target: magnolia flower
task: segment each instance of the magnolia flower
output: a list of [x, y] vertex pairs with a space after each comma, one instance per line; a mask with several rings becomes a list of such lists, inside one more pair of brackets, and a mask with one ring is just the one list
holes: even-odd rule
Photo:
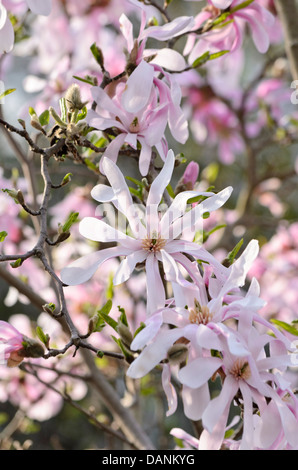
[[[99, 86], [92, 89], [92, 96], [97, 105], [96, 111], [89, 110], [87, 119], [90, 126], [100, 130], [104, 130], [112, 127], [117, 129], [119, 133], [111, 142], [104, 153], [102, 158], [107, 157], [116, 161], [120, 148], [127, 142], [132, 148], [137, 149], [137, 144], [141, 143], [141, 148], [139, 160], [139, 166], [142, 176], [147, 175], [151, 158], [152, 147], [156, 146], [162, 155], [164, 153], [162, 149], [164, 138], [164, 134], [168, 118], [168, 102], [159, 100], [157, 89], [153, 86], [154, 72], [153, 67], [142, 61], [128, 79], [125, 85], [121, 84], [117, 86], [116, 95], [112, 100]], [[102, 172], [104, 167], [101, 165]]]
[[0, 321], [0, 352], [5, 362], [4, 363], [9, 367], [16, 367], [23, 361], [24, 357], [40, 357], [44, 355], [44, 350], [41, 344], [36, 341], [29, 338], [21, 333], [14, 327], [8, 323], [4, 321]]
[[[186, 229], [192, 238], [202, 222], [202, 217], [204, 213], [213, 211], [222, 206], [230, 196], [232, 188], [228, 187], [217, 194], [195, 191], [186, 191], [178, 194], [163, 215], [160, 209], [160, 203], [171, 178], [174, 167], [175, 158], [172, 150], [169, 150], [164, 166], [153, 182], [148, 194], [146, 208], [140, 208], [135, 205], [123, 175], [114, 162], [107, 158], [103, 159], [103, 167], [107, 178], [112, 186], [98, 185], [91, 192], [92, 197], [100, 202], [112, 202], [121, 214], [125, 216], [129, 225], [124, 227], [122, 231], [108, 225], [105, 221], [94, 218], [84, 218], [80, 223], [79, 229], [82, 236], [98, 242], [117, 242], [119, 245], [84, 256], [62, 270], [61, 275], [62, 281], [67, 285], [75, 285], [85, 282], [90, 279], [101, 264], [112, 257], [124, 256], [114, 277], [114, 285], [120, 284], [128, 280], [137, 265], [144, 263], [147, 277], [147, 286], [148, 312], [152, 313], [165, 305], [165, 293], [162, 279], [159, 268], [159, 261], [163, 265], [165, 277], [179, 275], [178, 263], [187, 268], [193, 276], [194, 267], [188, 264], [189, 259], [182, 253], [208, 261], [213, 260], [212, 256], [196, 243], [180, 238], [182, 232]], [[205, 200], [186, 212], [188, 200], [195, 196], [206, 196]], [[132, 233], [127, 235], [127, 229]]]
[[153, 49], [146, 49], [146, 43], [148, 38], [153, 38], [159, 41], [167, 41], [175, 37], [188, 32], [192, 30], [194, 26], [194, 18], [190, 16], [185, 16], [176, 18], [172, 21], [160, 26], [150, 26], [146, 28], [146, 24], [148, 19], [148, 11], [146, 7], [139, 2], [131, 2], [137, 7], [142, 9], [141, 16], [141, 22], [138, 37], [134, 40], [133, 31], [133, 25], [123, 12], [119, 20], [121, 30], [127, 42], [127, 51], [137, 64], [145, 58], [150, 58], [150, 63], [159, 65], [171, 71], [182, 71], [186, 66], [185, 60], [181, 54], [174, 50], [169, 48]]
[[[136, 150], [141, 143], [139, 162], [140, 173], [145, 176], [148, 172], [151, 159], [152, 149], [154, 145], [163, 159], [165, 159], [165, 150], [167, 146], [164, 134], [168, 122], [173, 137], [184, 144], [188, 137], [187, 122], [180, 108], [181, 93], [171, 78], [170, 83], [171, 88], [163, 81], [155, 78], [155, 68], [142, 60], [129, 77], [125, 84], [121, 83], [117, 87], [115, 96], [111, 98], [99, 87], [92, 88], [92, 97], [97, 104], [96, 111], [90, 110], [87, 117], [89, 125], [99, 130], [105, 130], [111, 128], [115, 128], [117, 132], [116, 136], [108, 145], [103, 155], [116, 162], [120, 148], [126, 143]], [[102, 164], [100, 169], [104, 172]]]
[[227, 50], [231, 52], [241, 47], [247, 25], [250, 30], [253, 41], [257, 49], [261, 53], [266, 53], [270, 44], [269, 31], [275, 21], [273, 15], [261, 5], [255, 2], [249, 4], [239, 9], [238, 8], [243, 2], [240, 0], [218, 0], [214, 1], [209, 0], [209, 4], [199, 13], [195, 19], [195, 26], [194, 30], [200, 27], [207, 21], [217, 18], [221, 13], [221, 9], [229, 8], [233, 12], [228, 16], [228, 20], [232, 20], [224, 28], [213, 28], [209, 31], [202, 34], [198, 41], [196, 35], [189, 35], [184, 51], [184, 55], [189, 55], [189, 63], [193, 63], [195, 59], [207, 51], [218, 51]]
[[[0, 54], [7, 53], [11, 51], [13, 47], [14, 43], [14, 29], [8, 15], [7, 9], [12, 12], [16, 8], [19, 6], [19, 3], [25, 3], [20, 0], [17, 5], [15, 3], [8, 1], [4, 1], [7, 8], [0, 2]], [[26, 0], [26, 3], [29, 9], [35, 14], [48, 16], [50, 14], [52, 5], [52, 0]]]
[[[191, 361], [179, 371], [178, 377], [181, 382], [194, 389], [199, 388], [218, 371], [224, 378], [221, 390], [218, 396], [210, 401], [202, 415], [202, 421], [204, 428], [204, 440], [200, 439], [200, 448], [219, 450], [224, 438], [225, 430], [232, 402], [238, 396], [243, 408], [243, 434], [240, 449], [245, 450], [253, 449], [256, 445], [254, 417], [254, 403], [262, 415], [268, 407], [266, 399], [275, 403], [280, 420], [280, 427], [283, 431], [289, 444], [294, 447], [298, 445], [298, 422], [296, 417], [282, 399], [277, 391], [276, 387], [284, 388], [285, 383], [274, 370], [282, 370], [291, 365], [291, 359], [285, 348], [279, 349], [281, 343], [272, 336], [259, 333], [254, 326], [248, 327], [244, 319], [240, 332], [243, 343], [249, 351], [247, 355], [232, 354], [228, 347], [224, 348], [219, 355], [208, 357], [198, 357]], [[264, 349], [269, 346], [269, 356]]]

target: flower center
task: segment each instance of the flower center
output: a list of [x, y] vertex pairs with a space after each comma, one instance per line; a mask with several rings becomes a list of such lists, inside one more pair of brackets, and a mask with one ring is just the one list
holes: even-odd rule
[[207, 324], [212, 320], [213, 314], [208, 310], [210, 309], [206, 306], [201, 306], [197, 300], [195, 298], [195, 304], [194, 308], [190, 309], [189, 312], [189, 319], [190, 323], [199, 325], [200, 324], [208, 325]]
[[166, 244], [166, 240], [161, 238], [162, 237], [158, 236], [154, 238], [146, 238], [142, 240], [142, 248], [147, 251], [153, 253], [159, 252], [165, 245]]
[[248, 363], [247, 360], [243, 359], [237, 359], [233, 365], [229, 372], [236, 380], [241, 380], [239, 379], [245, 380], [249, 379], [251, 375], [251, 371]]
[[138, 117], [135, 117], [129, 126], [129, 132], [134, 133], [138, 133], [140, 130], [140, 125], [138, 119]]

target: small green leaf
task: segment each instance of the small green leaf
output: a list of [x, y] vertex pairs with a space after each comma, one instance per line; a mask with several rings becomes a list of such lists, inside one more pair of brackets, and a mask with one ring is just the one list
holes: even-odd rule
[[229, 265], [233, 264], [234, 261], [243, 243], [243, 238], [242, 238], [233, 249], [227, 256], [226, 260], [228, 261]]
[[208, 61], [210, 56], [210, 52], [208, 51], [205, 52], [205, 53], [200, 56], [196, 59], [195, 60], [192, 64], [192, 68], [196, 68], [204, 64]]
[[15, 91], [17, 90], [15, 89], [8, 89], [4, 91], [0, 96], [0, 101], [6, 96], [14, 92]]
[[97, 312], [98, 316], [101, 318], [110, 326], [116, 331], [117, 331], [117, 327], [118, 323], [112, 318], [109, 315], [110, 312], [112, 307], [112, 301], [109, 299], [105, 305]]
[[141, 322], [139, 327], [137, 329], [134, 334], [134, 337], [141, 331], [146, 327], [145, 323]]
[[30, 116], [37, 116], [37, 114], [33, 107], [29, 107], [29, 111], [28, 109]]
[[15, 261], [11, 263], [10, 264], [12, 268], [17, 268], [21, 266], [22, 265], [22, 261], [20, 258]]
[[277, 326], [291, 334], [295, 336], [298, 336], [298, 330], [296, 326], [289, 324], [286, 322], [279, 320], [275, 319], [271, 319], [270, 321]]
[[79, 213], [77, 212], [71, 212], [69, 215], [67, 220], [62, 227], [62, 232], [68, 232], [73, 224], [77, 222], [78, 222]]
[[220, 52], [213, 53], [209, 55], [209, 60], [213, 60], [218, 58], [228, 53], [229, 52], [231, 51], [228, 50], [224, 50], [222, 51], [218, 51]]
[[166, 189], [167, 189], [169, 196], [174, 199], [175, 198], [175, 194], [173, 189], [171, 185], [169, 184]]
[[44, 333], [44, 332], [40, 326], [37, 326], [36, 328], [36, 332], [37, 336], [42, 343], [46, 345], [48, 345], [49, 339], [50, 339], [49, 335]]
[[39, 121], [41, 125], [41, 126], [45, 126], [49, 124], [50, 115], [49, 110], [45, 110], [39, 117]]
[[90, 48], [91, 51], [96, 61], [100, 66], [101, 67], [103, 67], [104, 63], [104, 61], [103, 54], [101, 50], [96, 44], [97, 43], [93, 43]]
[[75, 77], [75, 79], [93, 86], [96, 85], [96, 77], [85, 76], [84, 78], [77, 76], [73, 76], [74, 79]]
[[119, 318], [119, 321], [123, 323], [124, 325], [128, 327], [128, 323], [126, 314], [125, 309], [120, 307], [119, 305], [118, 308], [118, 309], [121, 314]]
[[1, 231], [0, 234], [0, 242], [3, 242], [7, 236], [9, 234], [5, 231]]
[[229, 13], [232, 14], [241, 9], [245, 8], [250, 5], [250, 4], [254, 2], [254, 0], [247, 0], [242, 3], [232, 8], [231, 9]]
[[71, 180], [72, 173], [69, 173], [65, 175], [61, 183], [61, 186], [63, 186], [69, 183]]

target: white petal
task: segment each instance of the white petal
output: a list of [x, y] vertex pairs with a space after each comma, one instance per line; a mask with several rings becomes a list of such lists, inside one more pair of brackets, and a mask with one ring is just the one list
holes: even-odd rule
[[142, 61], [133, 72], [130, 76], [127, 81], [125, 90], [122, 95], [121, 100], [122, 105], [124, 109], [128, 112], [135, 114], [137, 113], [147, 105], [151, 93], [153, 81], [154, 71], [154, 67], [150, 65], [146, 62]]
[[109, 186], [101, 184], [97, 184], [91, 191], [91, 195], [96, 201], [101, 202], [109, 202], [113, 201], [114, 198], [115, 200], [115, 194], [112, 188]]
[[128, 255], [128, 250], [120, 246], [116, 246], [118, 247], [109, 248], [86, 255], [80, 258], [73, 262], [62, 270], [60, 275], [62, 282], [66, 285], [72, 285], [72, 286], [81, 284], [85, 282], [91, 278], [102, 263], [109, 259], [122, 255]]
[[154, 180], [151, 186], [148, 196], [147, 201], [147, 205], [155, 206], [159, 204], [162, 198], [164, 192], [166, 188], [170, 182], [174, 168], [175, 158], [173, 151], [169, 149], [164, 165], [159, 174]]
[[222, 364], [222, 360], [218, 358], [212, 357], [211, 358], [205, 357], [199, 357], [190, 362], [184, 367], [180, 370], [178, 376], [181, 383], [185, 384], [191, 388], [197, 388], [205, 385], [215, 372], [220, 368]]
[[158, 261], [152, 253], [147, 257], [146, 264], [147, 288], [147, 313], [150, 315], [154, 313], [159, 309], [165, 307], [165, 293], [163, 285], [163, 281], [160, 274], [159, 270]]
[[137, 263], [140, 263], [144, 261], [146, 257], [146, 254], [143, 249], [142, 251], [137, 251], [128, 255], [125, 259], [121, 261], [120, 265], [114, 277], [113, 282], [114, 285], [118, 285], [128, 280], [134, 270]]

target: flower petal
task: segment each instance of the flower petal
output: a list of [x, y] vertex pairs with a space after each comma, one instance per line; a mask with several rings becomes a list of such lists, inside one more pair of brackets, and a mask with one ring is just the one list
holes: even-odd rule
[[151, 93], [153, 81], [154, 71], [154, 67], [150, 65], [145, 61], [141, 61], [140, 63], [133, 72], [130, 76], [127, 81], [125, 90], [122, 94], [121, 101], [123, 108], [128, 112], [135, 114], [137, 113], [147, 105]]
[[184, 367], [180, 370], [178, 376], [181, 383], [185, 384], [191, 388], [197, 388], [202, 386], [208, 382], [208, 381], [216, 371], [216, 370], [220, 368], [222, 364], [222, 360], [218, 358], [214, 357], [199, 357], [190, 362]]
[[146, 257], [146, 253], [142, 249], [141, 251], [137, 251], [128, 255], [125, 259], [122, 260], [118, 269], [114, 276], [113, 283], [114, 285], [118, 285], [124, 282], [129, 279], [130, 276], [134, 270], [137, 263], [140, 263], [144, 261]]
[[102, 263], [111, 258], [129, 254], [129, 250], [120, 245], [116, 247], [108, 248], [103, 250], [88, 254], [80, 258], [73, 262], [68, 266], [61, 270], [60, 276], [62, 281], [65, 285], [72, 285], [72, 286], [81, 284], [87, 281], [91, 278]]

